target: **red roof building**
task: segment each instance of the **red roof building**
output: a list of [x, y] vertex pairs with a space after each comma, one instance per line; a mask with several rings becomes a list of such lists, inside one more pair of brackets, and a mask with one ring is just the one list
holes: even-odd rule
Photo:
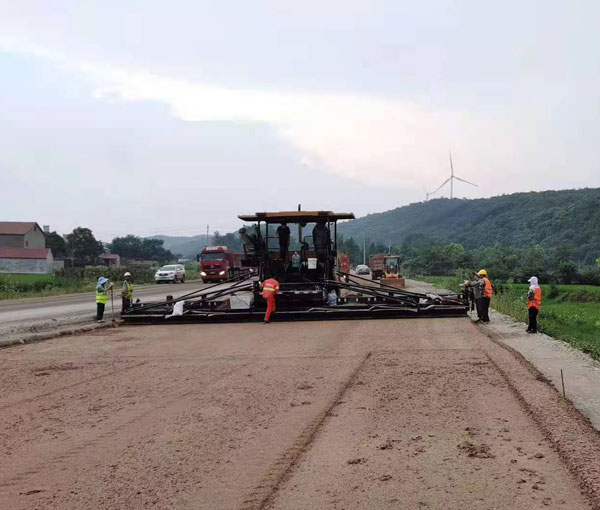
[[48, 248], [0, 248], [0, 258], [21, 259], [46, 259], [50, 253], [51, 250]]
[[0, 247], [0, 273], [19, 274], [52, 274], [54, 270], [54, 262], [51, 250], [48, 248], [28, 248]]

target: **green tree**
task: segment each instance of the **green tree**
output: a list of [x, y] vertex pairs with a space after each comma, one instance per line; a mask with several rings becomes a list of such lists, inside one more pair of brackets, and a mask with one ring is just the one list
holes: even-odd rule
[[[215, 230], [212, 240], [212, 244], [218, 246], [227, 246], [231, 252], [243, 253], [243, 244], [240, 235], [237, 233], [227, 233], [223, 235], [216, 231]], [[270, 235], [273, 235], [270, 231]]]
[[175, 259], [174, 254], [163, 247], [164, 241], [159, 239], [145, 238], [143, 239], [134, 235], [126, 235], [128, 236], [114, 238], [110, 246], [113, 253], [117, 254], [126, 259], [135, 260], [151, 260], [163, 263]]
[[132, 259], [137, 259], [141, 258], [142, 248], [142, 241], [140, 237], [132, 235], [126, 235], [128, 236], [114, 238], [110, 246], [111, 252], [119, 255], [123, 258]]
[[579, 282], [581, 276], [578, 271], [576, 264], [569, 262], [561, 262], [559, 266], [558, 273], [561, 283], [570, 284]]
[[90, 228], [78, 227], [73, 230], [73, 232], [65, 236], [67, 244], [67, 249], [69, 256], [73, 259], [77, 259], [82, 261], [86, 264], [92, 264], [96, 263], [99, 255], [104, 251], [102, 243], [96, 240]]
[[67, 256], [67, 244], [64, 238], [54, 231], [45, 235], [45, 244], [46, 248], [50, 248], [52, 252], [54, 258], [61, 259]]

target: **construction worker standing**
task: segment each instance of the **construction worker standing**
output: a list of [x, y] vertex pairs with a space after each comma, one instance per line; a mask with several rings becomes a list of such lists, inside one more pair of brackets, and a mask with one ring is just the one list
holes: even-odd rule
[[489, 280], [487, 271], [485, 269], [481, 269], [478, 273], [478, 275], [484, 283], [483, 288], [483, 315], [481, 321], [485, 323], [490, 323], [489, 314], [489, 309], [493, 292], [493, 286], [490, 280]]
[[269, 324], [271, 314], [276, 311], [276, 301], [275, 296], [279, 290], [279, 282], [273, 278], [269, 278], [261, 283], [260, 287], [262, 290], [262, 297], [266, 300], [267, 304], [267, 308], [266, 313], [264, 319], [264, 324]]
[[108, 292], [112, 293], [113, 286], [109, 279], [105, 277], [100, 277], [97, 284], [96, 291], [96, 298], [97, 308], [96, 321], [100, 323], [104, 322], [103, 318], [105, 307], [108, 302]]
[[528, 281], [530, 284], [528, 295], [527, 305], [529, 318], [529, 323], [527, 333], [537, 333], [537, 317], [541, 308], [542, 298], [542, 290], [538, 283], [538, 279], [536, 276], [532, 276]]
[[282, 221], [279, 227], [277, 228], [276, 233], [279, 242], [280, 258], [286, 264], [288, 254], [291, 235], [289, 227], [287, 226], [287, 222]]
[[128, 308], [130, 308], [133, 301], [133, 286], [131, 282], [132, 281], [132, 277], [130, 272], [126, 272], [124, 275], [124, 280], [121, 293], [122, 297], [122, 314], [126, 312]]
[[478, 318], [475, 322], [489, 323], [489, 309], [492, 293], [493, 295], [493, 287], [487, 276], [487, 271], [483, 269], [474, 274], [474, 280], [470, 281], [466, 281], [464, 285], [472, 289]]
[[326, 225], [323, 218], [318, 219], [314, 228], [312, 232], [313, 242], [317, 258], [320, 262], [324, 262], [326, 260], [330, 243], [330, 234], [329, 230]]
[[474, 280], [464, 282], [466, 287], [472, 290], [473, 297], [478, 319], [474, 322], [482, 322], [483, 318], [483, 293], [485, 284], [478, 274], [479, 273], [473, 273]]

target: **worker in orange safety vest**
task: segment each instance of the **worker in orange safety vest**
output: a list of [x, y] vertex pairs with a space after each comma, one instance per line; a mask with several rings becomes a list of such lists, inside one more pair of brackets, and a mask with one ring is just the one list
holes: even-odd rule
[[542, 290], [538, 283], [538, 279], [536, 276], [532, 276], [528, 281], [530, 284], [528, 295], [527, 305], [529, 318], [529, 323], [527, 333], [537, 333], [537, 318], [538, 314], [541, 309], [542, 297]]
[[261, 283], [260, 287], [262, 290], [262, 297], [266, 300], [267, 304], [267, 308], [266, 313], [264, 319], [264, 324], [269, 324], [270, 320], [271, 314], [276, 311], [276, 301], [275, 296], [279, 290], [280, 286], [278, 281], [273, 278], [269, 278]]
[[485, 269], [481, 269], [477, 274], [482, 279], [484, 283], [483, 292], [483, 306], [481, 322], [488, 323], [490, 322], [489, 315], [489, 309], [493, 292], [493, 286], [490, 280], [489, 280], [487, 271]]
[[481, 268], [480, 272], [474, 273], [475, 280], [464, 282], [465, 287], [469, 287], [472, 289], [477, 312], [478, 319], [474, 322], [489, 323], [489, 309], [491, 298], [493, 294], [493, 286], [488, 277], [487, 271]]

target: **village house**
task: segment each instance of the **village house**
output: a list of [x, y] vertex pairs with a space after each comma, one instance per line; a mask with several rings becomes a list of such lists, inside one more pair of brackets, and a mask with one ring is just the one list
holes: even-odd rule
[[36, 222], [0, 222], [0, 273], [39, 274], [51, 274], [54, 270], [53, 256], [51, 250], [45, 247], [45, 233]]

